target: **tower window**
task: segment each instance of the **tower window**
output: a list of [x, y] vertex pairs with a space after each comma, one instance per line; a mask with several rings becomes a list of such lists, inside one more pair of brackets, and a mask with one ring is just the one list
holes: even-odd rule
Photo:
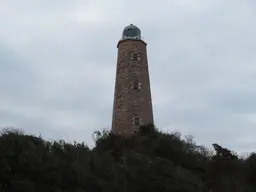
[[143, 88], [142, 87], [142, 83], [137, 81], [133, 82], [132, 88], [136, 90]]
[[136, 116], [134, 117], [133, 118], [133, 124], [138, 126], [142, 124], [142, 119], [140, 117]]
[[139, 83], [138, 82], [134, 82], [133, 84], [133, 88], [136, 89], [138, 89], [139, 86], [138, 85]]
[[140, 118], [139, 117], [135, 117], [134, 120], [134, 124], [136, 125], [140, 125]]
[[131, 55], [131, 59], [135, 61], [139, 61], [140, 59], [139, 55], [136, 53], [132, 53]]
[[136, 60], [137, 62], [138, 58], [138, 54], [134, 54], [133, 56], [133, 60]]

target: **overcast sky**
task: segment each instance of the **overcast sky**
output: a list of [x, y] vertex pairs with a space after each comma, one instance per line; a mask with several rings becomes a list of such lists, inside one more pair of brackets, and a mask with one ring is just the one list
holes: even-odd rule
[[91, 146], [93, 144], [92, 133], [96, 130], [109, 129], [111, 124], [114, 87], [117, 51], [116, 46], [124, 27], [132, 23], [136, 25], [141, 29], [144, 39], [147, 44], [155, 123], [158, 128], [164, 131], [178, 130], [184, 135], [190, 134], [194, 136], [196, 143], [208, 146], [215, 142], [238, 152], [245, 152], [256, 151], [256, 47], [255, 2], [251, 0], [142, 0], [138, 1], [132, 0], [40, 0], [9, 0], [0, 2], [0, 127], [14, 127], [23, 129], [26, 133], [41, 134], [46, 139], [58, 139], [84, 141]]

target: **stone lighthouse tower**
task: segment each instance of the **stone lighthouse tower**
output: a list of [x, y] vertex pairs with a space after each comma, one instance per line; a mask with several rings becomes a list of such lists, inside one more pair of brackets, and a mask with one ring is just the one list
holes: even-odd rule
[[139, 28], [132, 24], [124, 28], [121, 40], [117, 43], [118, 52], [116, 74], [115, 88], [114, 99], [113, 114], [112, 125], [112, 132], [119, 135], [128, 136], [133, 134], [142, 125], [154, 124], [153, 115], [152, 105], [150, 84], [148, 64], [146, 47], [147, 45], [141, 38], [141, 32]]

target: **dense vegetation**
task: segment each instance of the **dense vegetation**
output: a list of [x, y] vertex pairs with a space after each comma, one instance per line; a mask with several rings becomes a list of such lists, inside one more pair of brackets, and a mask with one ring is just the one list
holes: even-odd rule
[[39, 137], [25, 134], [17, 130], [4, 129], [0, 136], [0, 191], [7, 192], [98, 192], [174, 192], [240, 192], [255, 191], [256, 179], [256, 154], [252, 153], [247, 158], [241, 158], [229, 150], [224, 148], [217, 144], [213, 144], [215, 152], [195, 144], [191, 136], [184, 139], [177, 133], [163, 133], [149, 125], [140, 128], [139, 132], [132, 137], [124, 138], [114, 135], [106, 131], [95, 133], [95, 147], [91, 150], [83, 143], [77, 143], [71, 144], [63, 141], [53, 142], [46, 141]]

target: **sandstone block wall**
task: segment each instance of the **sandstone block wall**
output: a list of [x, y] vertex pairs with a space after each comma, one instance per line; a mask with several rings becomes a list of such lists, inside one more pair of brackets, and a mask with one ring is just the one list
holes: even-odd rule
[[[153, 116], [150, 84], [148, 64], [147, 58], [146, 43], [140, 40], [121, 40], [118, 44], [118, 53], [116, 75], [115, 89], [114, 100], [113, 112], [112, 127], [112, 131], [117, 134], [126, 135], [131, 135], [140, 126], [136, 124], [135, 119], [140, 119], [141, 124], [154, 124]], [[138, 88], [134, 89], [134, 82], [138, 82]]]

